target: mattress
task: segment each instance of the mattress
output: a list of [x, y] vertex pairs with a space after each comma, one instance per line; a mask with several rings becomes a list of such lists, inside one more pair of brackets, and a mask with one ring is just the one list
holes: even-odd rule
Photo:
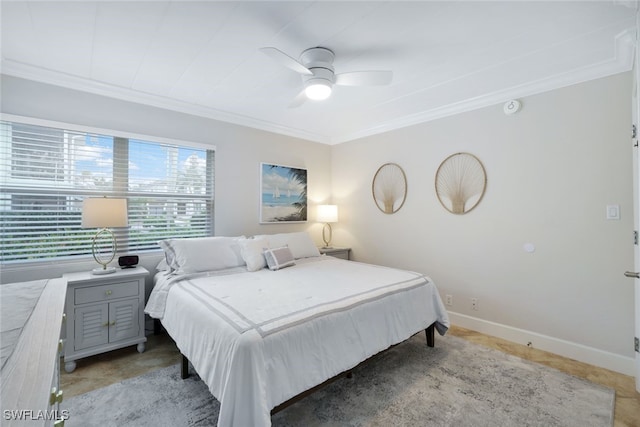
[[404, 340], [435, 323], [436, 330], [443, 336], [449, 326], [449, 319], [434, 283], [427, 277], [418, 273], [323, 256], [296, 260], [296, 265], [278, 271], [262, 270], [253, 273], [241, 268], [185, 275], [159, 274], [145, 311], [153, 317], [158, 318], [221, 405], [218, 426], [269, 426], [271, 408], [351, 368], [373, 355]]

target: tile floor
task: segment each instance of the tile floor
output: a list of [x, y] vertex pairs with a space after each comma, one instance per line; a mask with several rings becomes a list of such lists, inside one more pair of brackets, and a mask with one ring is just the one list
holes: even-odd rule
[[[180, 355], [174, 343], [166, 333], [149, 336], [145, 353], [139, 354], [134, 346], [79, 360], [75, 371], [71, 374], [61, 371], [61, 384], [67, 398], [160, 368], [179, 363]], [[463, 328], [452, 326], [449, 333], [476, 343], [552, 367], [572, 375], [585, 378], [593, 382], [616, 389], [615, 419], [614, 427], [640, 427], [640, 394], [635, 391], [634, 378], [522, 345], [514, 343]], [[436, 346], [438, 340], [436, 334]]]

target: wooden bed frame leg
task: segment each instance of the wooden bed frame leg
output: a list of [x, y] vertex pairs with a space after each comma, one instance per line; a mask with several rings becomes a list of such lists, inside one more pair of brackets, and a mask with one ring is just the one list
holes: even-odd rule
[[181, 370], [181, 379], [185, 379], [189, 377], [189, 362], [186, 356], [182, 355]]
[[435, 345], [435, 332], [434, 334], [435, 328], [435, 323], [433, 323], [426, 329], [425, 329], [427, 344], [428, 347], [434, 347]]

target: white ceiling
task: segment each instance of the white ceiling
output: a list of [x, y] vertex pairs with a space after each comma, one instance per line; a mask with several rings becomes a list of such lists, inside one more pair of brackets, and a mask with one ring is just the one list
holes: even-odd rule
[[[283, 1], [217, 1], [67, 2], [3, 1], [1, 5], [2, 73], [212, 118], [330, 144], [338, 143], [452, 114], [632, 69], [636, 1], [510, 1], [351, 1]], [[263, 46], [273, 46], [296, 58], [306, 47], [323, 46], [335, 51], [335, 73], [363, 70], [393, 70], [393, 84], [383, 87], [336, 87], [328, 101], [308, 101], [297, 109], [288, 106], [302, 88], [301, 77], [258, 51]]]

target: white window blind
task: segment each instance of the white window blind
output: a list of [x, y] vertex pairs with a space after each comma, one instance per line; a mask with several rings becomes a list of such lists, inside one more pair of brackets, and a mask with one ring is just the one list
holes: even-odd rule
[[213, 213], [213, 189], [214, 151], [129, 138], [117, 137], [23, 123], [2, 121], [0, 125], [0, 258], [1, 264], [86, 256], [91, 254], [91, 239], [97, 230], [80, 228], [82, 201], [87, 196], [127, 197], [129, 227], [113, 230], [117, 237], [119, 253], [134, 253], [157, 249], [157, 240], [173, 237], [195, 237], [212, 235]]

